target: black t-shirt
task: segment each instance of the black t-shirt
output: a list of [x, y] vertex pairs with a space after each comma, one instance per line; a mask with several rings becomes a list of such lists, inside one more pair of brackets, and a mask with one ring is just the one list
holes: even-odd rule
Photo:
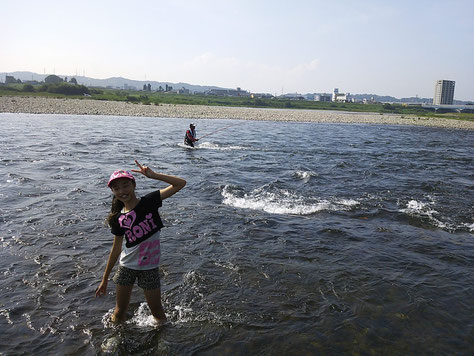
[[127, 213], [121, 213], [111, 222], [111, 233], [117, 236], [121, 236], [124, 235], [126, 240], [126, 247], [129, 248], [137, 245], [144, 241], [150, 237], [164, 226], [159, 215], [158, 208], [162, 206], [162, 201], [159, 189], [158, 190], [142, 197], [136, 207]]

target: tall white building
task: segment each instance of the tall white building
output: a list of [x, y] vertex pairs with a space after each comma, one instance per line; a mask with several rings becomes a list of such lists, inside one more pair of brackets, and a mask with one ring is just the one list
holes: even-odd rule
[[454, 96], [455, 81], [445, 80], [437, 80], [435, 84], [435, 92], [433, 100], [433, 105], [452, 105]]

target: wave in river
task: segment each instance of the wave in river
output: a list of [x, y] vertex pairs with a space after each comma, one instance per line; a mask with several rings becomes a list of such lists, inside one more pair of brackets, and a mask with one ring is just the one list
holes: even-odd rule
[[314, 172], [309, 170], [297, 170], [293, 173], [295, 177], [304, 181], [308, 181], [309, 180], [313, 177], [317, 177], [318, 176], [317, 173]]
[[215, 143], [209, 142], [201, 142], [203, 143], [196, 144], [195, 147], [191, 147], [183, 143], [179, 143], [178, 146], [188, 149], [204, 149], [222, 151], [243, 150], [248, 150], [248, 148], [242, 146], [234, 145], [220, 145]]
[[245, 193], [239, 188], [227, 185], [223, 187], [221, 194], [223, 197], [223, 204], [238, 208], [264, 211], [268, 213], [275, 214], [308, 215], [323, 211], [346, 211], [351, 209], [360, 203], [353, 199], [338, 198], [338, 197], [322, 199], [316, 198], [309, 198], [288, 190], [275, 188], [271, 191], [265, 186], [256, 189], [249, 193]]
[[435, 209], [437, 203], [433, 200], [424, 202], [412, 199], [406, 203], [406, 207], [399, 210], [401, 212], [413, 218], [421, 220], [421, 221], [426, 220], [430, 224], [434, 226], [448, 231], [452, 231], [463, 230], [467, 229], [471, 232], [474, 231], [474, 223], [455, 223], [446, 221], [442, 221], [446, 219]]

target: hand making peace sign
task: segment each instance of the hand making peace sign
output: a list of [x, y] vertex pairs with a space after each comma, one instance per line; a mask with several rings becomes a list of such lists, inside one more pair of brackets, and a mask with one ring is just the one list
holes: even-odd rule
[[132, 172], [140, 173], [144, 175], [149, 178], [152, 178], [152, 176], [154, 173], [154, 172], [150, 167], [143, 165], [141, 165], [136, 159], [135, 161], [136, 165], [140, 168], [138, 169], [140, 170], [132, 169]]

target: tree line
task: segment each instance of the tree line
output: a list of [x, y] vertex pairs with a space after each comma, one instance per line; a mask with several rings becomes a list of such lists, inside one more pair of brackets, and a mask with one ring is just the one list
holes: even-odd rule
[[[78, 85], [76, 78], [71, 78], [68, 82], [68, 78], [63, 79], [55, 75], [48, 75], [44, 80], [44, 82], [35, 82], [35, 86], [31, 83], [25, 83], [21, 88], [17, 86], [7, 86], [7, 89], [13, 91], [32, 92], [44, 92], [68, 95], [79, 95], [90, 94], [90, 89], [83, 85]], [[22, 80], [9, 76], [7, 76], [5, 85], [12, 84], [22, 84]]]

